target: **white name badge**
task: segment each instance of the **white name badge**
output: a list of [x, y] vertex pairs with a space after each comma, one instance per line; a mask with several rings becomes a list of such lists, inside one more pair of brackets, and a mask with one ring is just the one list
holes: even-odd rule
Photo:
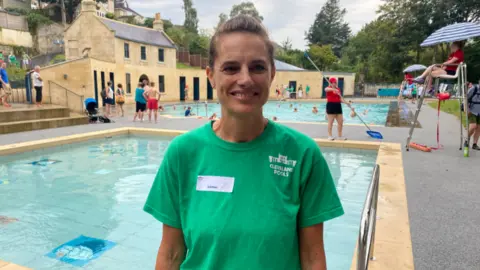
[[200, 191], [219, 192], [232, 193], [234, 185], [234, 178], [232, 177], [209, 176], [198, 176], [197, 180], [196, 191]]

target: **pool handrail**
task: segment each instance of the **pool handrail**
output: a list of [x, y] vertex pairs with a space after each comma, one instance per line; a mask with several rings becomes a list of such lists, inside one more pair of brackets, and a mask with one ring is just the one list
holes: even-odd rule
[[380, 166], [377, 164], [374, 169], [372, 179], [368, 189], [366, 198], [361, 218], [358, 240], [357, 263], [357, 270], [368, 270], [368, 265], [370, 260], [374, 260], [374, 253], [375, 231], [377, 215], [377, 206], [378, 200], [379, 186]]

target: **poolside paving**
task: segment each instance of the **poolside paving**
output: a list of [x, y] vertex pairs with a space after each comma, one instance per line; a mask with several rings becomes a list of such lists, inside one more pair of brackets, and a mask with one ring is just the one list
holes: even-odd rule
[[[452, 115], [441, 113], [440, 138], [443, 149], [429, 153], [413, 150], [409, 152], [403, 151], [403, 161], [405, 173], [414, 258], [416, 269], [444, 269], [461, 270], [480, 269], [480, 210], [480, 179], [479, 175], [480, 163], [480, 151], [471, 150], [471, 158], [465, 158], [459, 148], [460, 143], [459, 132], [459, 121]], [[124, 118], [114, 117], [115, 123], [109, 124], [94, 124], [12, 134], [0, 135], [0, 145], [15, 143], [122, 127], [137, 127], [188, 130], [198, 127], [209, 121], [204, 119], [182, 119], [160, 118], [158, 124], [133, 122], [130, 106], [127, 110], [129, 117]], [[436, 140], [436, 111], [424, 105], [419, 120], [423, 128], [415, 130], [413, 141], [422, 144], [434, 145]], [[327, 125], [321, 124], [284, 123], [314, 138], [326, 138]], [[382, 133], [386, 141], [404, 144], [408, 134], [408, 128], [375, 127], [373, 129]], [[353, 140], [374, 141], [366, 135], [364, 126], [345, 126], [344, 135]], [[415, 106], [409, 104], [413, 111]]]

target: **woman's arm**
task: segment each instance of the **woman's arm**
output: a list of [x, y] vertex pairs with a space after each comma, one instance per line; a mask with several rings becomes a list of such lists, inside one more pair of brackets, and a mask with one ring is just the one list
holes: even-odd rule
[[336, 89], [329, 86], [325, 88], [326, 93], [327, 92], [336, 91]]
[[453, 57], [453, 58], [443, 63], [443, 65], [450, 65], [454, 64], [457, 65], [458, 63], [458, 61], [459, 59], [455, 57]]
[[185, 257], [185, 247], [183, 233], [181, 229], [176, 228], [163, 224], [163, 235], [160, 247], [157, 256], [156, 265], [155, 270], [179, 270], [180, 266], [183, 261]]
[[300, 258], [302, 270], [326, 270], [326, 259], [323, 240], [323, 223], [303, 228], [300, 229], [299, 234], [299, 238]]

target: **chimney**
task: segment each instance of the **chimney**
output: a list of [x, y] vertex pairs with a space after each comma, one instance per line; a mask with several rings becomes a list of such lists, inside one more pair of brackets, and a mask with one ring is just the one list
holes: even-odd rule
[[160, 13], [156, 13], [155, 15], [155, 19], [153, 23], [153, 29], [157, 30], [158, 31], [164, 31], [163, 21], [161, 19]]
[[81, 5], [81, 9], [82, 13], [95, 13], [97, 9], [97, 5], [95, 1], [91, 0], [82, 0]]

